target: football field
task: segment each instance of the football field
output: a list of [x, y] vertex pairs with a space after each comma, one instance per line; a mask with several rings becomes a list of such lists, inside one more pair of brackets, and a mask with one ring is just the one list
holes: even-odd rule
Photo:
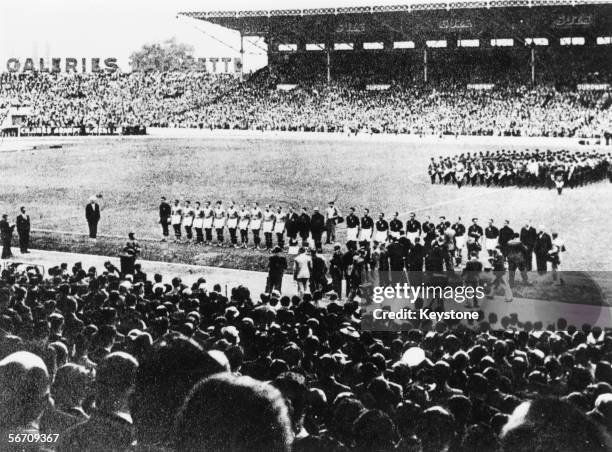
[[[559, 197], [554, 190], [536, 189], [465, 187], [431, 185], [427, 173], [428, 160], [439, 155], [500, 149], [494, 144], [472, 144], [454, 138], [441, 142], [386, 142], [354, 140], [299, 140], [215, 137], [173, 138], [146, 137], [138, 138], [102, 137], [98, 138], [66, 139], [58, 150], [37, 143], [37, 149], [31, 149], [27, 139], [20, 140], [21, 150], [0, 152], [0, 211], [16, 216], [20, 205], [28, 207], [34, 229], [86, 232], [84, 206], [91, 195], [102, 194], [102, 212], [99, 233], [123, 236], [132, 230], [140, 237], [161, 237], [157, 210], [160, 196], [165, 195], [170, 200], [213, 201], [267, 204], [325, 209], [327, 201], [335, 199], [343, 214], [353, 205], [360, 216], [364, 207], [368, 207], [375, 218], [382, 211], [389, 218], [397, 210], [404, 221], [410, 211], [416, 211], [419, 221], [430, 215], [435, 223], [442, 214], [454, 222], [459, 215], [467, 227], [472, 217], [478, 217], [482, 226], [492, 217], [500, 228], [506, 218], [516, 231], [528, 220], [536, 227], [543, 225], [551, 232], [556, 231], [565, 240], [567, 251], [562, 258], [562, 270], [599, 271], [612, 269], [612, 184], [605, 182], [566, 191]], [[240, 250], [216, 250], [215, 253], [252, 254], [256, 252]], [[504, 148], [526, 149], [525, 145], [505, 145]], [[344, 229], [340, 227], [339, 240], [344, 241]], [[167, 244], [171, 248], [186, 245]]]

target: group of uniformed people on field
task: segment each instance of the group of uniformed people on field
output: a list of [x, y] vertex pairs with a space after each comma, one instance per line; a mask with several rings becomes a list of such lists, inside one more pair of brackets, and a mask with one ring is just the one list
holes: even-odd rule
[[[159, 211], [164, 242], [170, 236], [170, 225], [173, 229], [175, 242], [185, 241], [200, 244], [245, 248], [249, 248], [249, 231], [252, 238], [253, 249], [272, 250], [276, 245], [282, 249], [301, 246], [310, 246], [318, 252], [322, 251], [324, 234], [328, 245], [336, 242], [336, 225], [343, 222], [346, 226], [346, 245], [348, 249], [369, 248], [373, 245], [388, 244], [394, 241], [405, 242], [409, 247], [419, 244], [425, 248], [425, 255], [434, 243], [444, 244], [450, 252], [444, 262], [447, 271], [462, 263], [462, 254], [464, 247], [469, 255], [484, 249], [492, 256], [495, 249], [499, 249], [502, 255], [506, 256], [508, 245], [517, 233], [525, 249], [523, 253], [525, 270], [531, 270], [534, 252], [536, 257], [538, 271], [545, 271], [553, 240], [543, 226], [537, 230], [527, 223], [518, 233], [511, 228], [507, 219], [499, 229], [491, 218], [485, 227], [480, 226], [477, 218], [472, 218], [472, 224], [466, 227], [459, 218], [453, 224], [442, 216], [436, 225], [428, 216], [421, 224], [413, 211], [404, 224], [397, 211], [389, 222], [382, 211], [375, 220], [366, 207], [360, 217], [353, 206], [344, 218], [332, 200], [322, 214], [316, 206], [311, 216], [305, 206], [299, 213], [292, 207], [286, 208], [267, 205], [262, 209], [256, 201], [249, 209], [245, 204], [238, 207], [232, 200], [226, 208], [220, 200], [213, 205], [208, 201], [202, 206], [200, 202], [195, 202], [175, 200], [172, 206], [162, 196]], [[229, 232], [229, 244], [225, 243], [225, 229]], [[537, 246], [536, 242], [541, 235], [544, 237]]]
[[460, 188], [465, 185], [503, 187], [507, 186], [556, 188], [560, 195], [564, 186], [572, 188], [599, 181], [607, 177], [612, 183], [612, 155], [595, 151], [571, 152], [566, 150], [554, 151], [541, 151], [537, 149], [533, 151], [501, 150], [492, 152], [464, 153], [451, 157], [432, 158], [428, 167], [428, 173], [432, 184], [455, 184]]
[[276, 238], [276, 246], [285, 248], [285, 234], [288, 242], [286, 246], [298, 246], [298, 236], [304, 244], [310, 240], [315, 250], [322, 251], [324, 233], [328, 245], [336, 240], [336, 225], [344, 220], [331, 200], [323, 213], [317, 206], [310, 215], [306, 206], [299, 212], [292, 207], [286, 209], [280, 206], [274, 207], [267, 205], [261, 208], [257, 202], [252, 203], [250, 208], [245, 204], [238, 206], [232, 200], [226, 208], [221, 200], [212, 205], [209, 200], [202, 205], [199, 201], [192, 204], [188, 199], [182, 203], [176, 199], [171, 206], [163, 196], [158, 210], [164, 241], [168, 239], [172, 226], [175, 242], [185, 241], [200, 244], [225, 246], [225, 230], [229, 231], [229, 242], [227, 246], [237, 248], [249, 248], [249, 231], [252, 237], [253, 249], [272, 250]]
[[[397, 212], [388, 224], [381, 213], [375, 223], [366, 208], [362, 217], [355, 215], [355, 209], [351, 208], [346, 218], [347, 234], [346, 252], [342, 252], [340, 244], [336, 244], [330, 263], [330, 274], [334, 289], [337, 293], [344, 278], [349, 298], [353, 297], [368, 279], [375, 285], [394, 283], [393, 278], [402, 277], [403, 272], [455, 272], [462, 269], [464, 277], [469, 279], [471, 275], [480, 275], [487, 267], [491, 269], [492, 285], [503, 285], [506, 301], [511, 301], [516, 271], [520, 272], [524, 284], [529, 283], [527, 272], [532, 270], [534, 256], [538, 273], [543, 274], [547, 272], [550, 261], [554, 280], [560, 263], [560, 255], [566, 248], [556, 233], [549, 234], [544, 226], [534, 227], [528, 221], [519, 229], [513, 229], [507, 219], [499, 228], [491, 218], [484, 228], [475, 217], [467, 228], [459, 217], [454, 223], [442, 216], [436, 224], [428, 217], [422, 222], [416, 219], [415, 213], [411, 213], [408, 221], [402, 223]], [[463, 262], [464, 248], [468, 258]]]
[[504, 225], [498, 228], [491, 218], [483, 229], [477, 218], [472, 218], [472, 224], [467, 227], [463, 224], [460, 216], [454, 224], [442, 215], [437, 224], [431, 221], [429, 215], [421, 224], [413, 211], [405, 223], [399, 219], [397, 211], [390, 222], [385, 221], [383, 212], [379, 214], [379, 218], [375, 223], [370, 216], [368, 209], [364, 209], [364, 215], [360, 218], [356, 215], [354, 208], [350, 208], [349, 213], [345, 219], [346, 225], [347, 247], [354, 249], [361, 247], [369, 248], [371, 243], [384, 244], [394, 241], [404, 242], [411, 246], [421, 244], [427, 253], [434, 243], [445, 244], [450, 252], [444, 264], [447, 271], [462, 263], [462, 254], [464, 247], [469, 255], [485, 249], [491, 257], [497, 248], [503, 256], [507, 256], [508, 244], [517, 237], [524, 247], [523, 256], [526, 270], [531, 270], [535, 252], [538, 271], [546, 271], [549, 252], [553, 247], [552, 238], [543, 225], [536, 229], [527, 222], [518, 232], [513, 229], [508, 220], [504, 220]]

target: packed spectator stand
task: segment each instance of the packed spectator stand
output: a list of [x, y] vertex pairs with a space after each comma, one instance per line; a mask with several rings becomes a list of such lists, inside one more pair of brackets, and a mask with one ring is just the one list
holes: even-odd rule
[[[328, 85], [315, 76], [305, 77], [290, 91], [277, 90], [277, 85], [286, 78], [277, 68], [273, 74], [266, 67], [251, 76], [247, 82], [241, 83], [236, 75], [194, 72], [70, 74], [28, 73], [0, 75], [0, 113], [15, 105], [31, 107], [32, 113], [21, 127], [21, 133], [27, 135], [112, 134], [127, 126], [284, 131], [305, 131], [355, 133], [381, 133], [423, 135], [535, 136], [588, 138], [601, 137], [610, 130], [609, 109], [612, 99], [609, 91], [578, 91], [575, 84], [547, 82], [532, 86], [510, 78], [499, 80], [492, 89], [470, 89], [466, 80], [453, 79], [427, 83], [421, 81], [396, 79], [389, 81], [389, 89], [369, 91], [365, 89], [366, 80], [377, 80], [371, 75], [356, 76], [339, 75]], [[606, 79], [605, 74], [599, 74], [598, 79]]]
[[0, 416], [2, 450], [175, 450], [244, 450], [429, 451], [610, 450], [609, 434], [612, 429], [612, 335], [598, 327], [569, 325], [562, 318], [553, 326], [514, 317], [490, 318], [478, 324], [419, 321], [409, 331], [394, 333], [361, 332], [358, 302], [341, 303], [318, 292], [288, 298], [274, 292], [253, 298], [246, 287], [235, 287], [229, 295], [201, 279], [188, 288], [177, 278], [167, 281], [157, 274], [152, 279], [139, 268], [134, 275], [121, 275], [118, 269], [107, 263], [103, 271], [60, 265], [43, 274], [35, 266], [11, 265], [3, 270], [0, 282], [2, 308], [0, 346]]

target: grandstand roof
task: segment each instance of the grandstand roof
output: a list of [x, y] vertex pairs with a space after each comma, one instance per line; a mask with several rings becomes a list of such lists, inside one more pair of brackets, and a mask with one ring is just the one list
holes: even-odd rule
[[435, 0], [431, 1], [425, 1], [407, 2], [402, 4], [392, 5], [332, 7], [325, 8], [255, 10], [220, 10], [196, 12], [179, 12], [180, 15], [205, 20], [210, 19], [264, 17], [278, 17], [336, 14], [356, 14], [386, 12], [399, 12], [445, 10], [476, 9], [505, 8], [522, 7], [569, 6], [574, 7], [584, 5], [599, 5], [612, 4], [612, 0], [454, 0], [444, 1]]
[[612, 0], [446, 0], [448, 1], [420, 2], [383, 6], [271, 10], [182, 12], [183, 16], [205, 21], [238, 31], [247, 36], [265, 36], [278, 42], [319, 42], [415, 40], [457, 38], [466, 39], [483, 37], [500, 38], [521, 37], [559, 37], [579, 35], [602, 36], [612, 36]]

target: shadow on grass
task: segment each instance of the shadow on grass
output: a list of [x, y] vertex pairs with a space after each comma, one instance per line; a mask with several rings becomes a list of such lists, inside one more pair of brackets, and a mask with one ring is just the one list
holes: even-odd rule
[[[146, 260], [174, 263], [217, 267], [256, 271], [266, 271], [269, 257], [268, 252], [240, 249], [209, 247], [199, 245], [182, 243], [143, 241], [141, 245], [141, 259]], [[30, 247], [34, 249], [106, 256], [117, 256], [127, 241], [113, 238], [100, 238], [95, 242], [84, 236], [55, 234], [36, 232], [31, 238]]]

